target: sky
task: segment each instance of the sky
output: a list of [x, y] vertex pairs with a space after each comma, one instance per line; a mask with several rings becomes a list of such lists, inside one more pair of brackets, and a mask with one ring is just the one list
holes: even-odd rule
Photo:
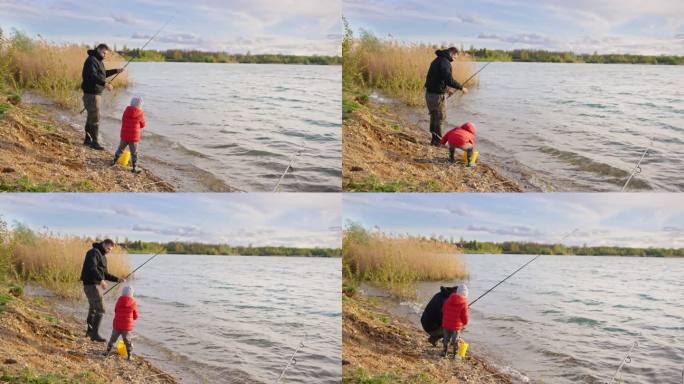
[[495, 49], [538, 49], [571, 51], [583, 53], [594, 53], [675, 54], [684, 56], [684, 0], [482, 0], [478, 1], [460, 0], [428, 1], [416, 0], [344, 0], [343, 13], [355, 31], [362, 28], [380, 37], [392, 37], [400, 41], [429, 43]]
[[343, 194], [343, 216], [345, 225], [352, 222], [361, 224], [367, 228], [377, 228], [383, 232], [398, 235], [443, 236], [447, 238], [486, 241], [519, 241], [549, 243], [558, 243], [567, 234], [577, 230], [561, 243], [568, 245], [613, 245], [630, 247], [684, 247], [684, 194], [650, 193], [627, 194], [597, 193], [574, 194], [566, 193], [542, 194], [533, 193], [519, 194], [473, 194], [469, 193], [447, 194], [388, 194]]
[[60, 193], [38, 194], [6, 194], [0, 194], [0, 218], [11, 226], [17, 223], [23, 223], [35, 230], [48, 230], [56, 234], [118, 239], [153, 241], [193, 241], [207, 243], [221, 243], [233, 245], [316, 247], [340, 247], [341, 201], [338, 194], [310, 194], [306, 193], [286, 194], [264, 194], [260, 193], [238, 194], [184, 193], [164, 194], [108, 193], [86, 194]]
[[40, 35], [48, 41], [59, 43], [95, 44], [103, 41], [111, 46], [134, 48], [139, 47], [171, 18], [170, 23], [148, 47], [152, 49], [195, 49], [207, 51], [223, 51], [233, 53], [254, 53], [313, 54], [336, 55], [341, 52], [341, 0], [163, 0], [80, 1], [70, 0], [0, 0], [0, 27], [8, 32], [15, 28], [32, 36]]

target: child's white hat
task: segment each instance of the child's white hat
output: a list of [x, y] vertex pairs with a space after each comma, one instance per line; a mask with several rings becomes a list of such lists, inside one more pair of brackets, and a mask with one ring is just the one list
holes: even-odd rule
[[132, 287], [130, 286], [125, 286], [122, 290], [122, 296], [128, 296], [132, 297], [134, 293], [134, 291]]
[[143, 102], [143, 101], [142, 97], [138, 96], [133, 96], [130, 102], [130, 104], [131, 106], [140, 108], [142, 106]]
[[468, 287], [464, 284], [462, 283], [457, 286], [456, 293], [464, 297], [468, 297]]

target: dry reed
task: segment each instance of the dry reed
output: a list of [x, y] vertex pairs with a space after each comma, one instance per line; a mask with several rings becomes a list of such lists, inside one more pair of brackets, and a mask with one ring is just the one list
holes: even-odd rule
[[[428, 68], [435, 57], [436, 46], [421, 44], [407, 44], [391, 40], [381, 40], [365, 32], [359, 39], [355, 39], [349, 44], [344, 61], [345, 65], [354, 67], [351, 71], [356, 72], [356, 76], [352, 75], [347, 77], [352, 77], [363, 86], [380, 89], [400, 99], [410, 105], [424, 105], [424, 86]], [[455, 79], [462, 83], [474, 73], [476, 68], [470, 57], [460, 55], [452, 64], [452, 72]], [[467, 87], [476, 86], [479, 82], [477, 76], [468, 82]]]
[[410, 236], [391, 236], [378, 231], [370, 232], [357, 225], [352, 225], [345, 230], [343, 238], [343, 260], [345, 277], [357, 281], [367, 281], [385, 288], [401, 296], [409, 297], [415, 295], [415, 284], [421, 281], [441, 281], [452, 280], [467, 277], [467, 272], [465, 266], [458, 257], [460, 251], [457, 246], [445, 242]]
[[[59, 237], [46, 232], [36, 233], [24, 227], [19, 227], [13, 231], [12, 260], [17, 275], [21, 280], [35, 282], [61, 296], [68, 297], [77, 297], [80, 293], [80, 274], [85, 254], [92, 246], [91, 241], [78, 237]], [[109, 273], [119, 276], [124, 276], [131, 271], [128, 255], [123, 249], [117, 247], [107, 256]]]
[[[79, 98], [80, 94], [81, 74], [84, 62], [87, 57], [87, 47], [68, 44], [59, 45], [50, 43], [41, 39], [32, 39], [20, 33], [15, 33], [11, 38], [0, 40], [0, 53], [5, 56], [8, 63], [6, 76], [10, 77], [17, 87], [35, 90], [54, 101], [59, 105], [73, 108], [80, 105]], [[113, 51], [105, 61], [105, 65], [108, 69], [121, 67], [125, 60]], [[129, 86], [129, 81], [126, 71], [117, 77], [113, 83], [114, 88]]]

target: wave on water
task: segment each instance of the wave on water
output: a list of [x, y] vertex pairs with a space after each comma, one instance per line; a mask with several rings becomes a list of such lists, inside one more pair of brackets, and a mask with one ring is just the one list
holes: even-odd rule
[[[579, 170], [596, 174], [603, 176], [608, 176], [605, 180], [616, 185], [623, 185], [626, 180], [629, 176], [630, 172], [612, 166], [608, 164], [595, 161], [587, 157], [572, 152], [564, 151], [546, 146], [540, 148], [541, 152], [554, 157], [562, 161], [572, 165]], [[630, 183], [630, 188], [637, 189], [651, 190], [652, 188], [649, 183], [641, 179], [633, 178]]]
[[555, 321], [564, 323], [573, 324], [584, 325], [592, 327], [600, 326], [606, 323], [604, 322], [606, 321], [598, 320], [581, 316], [570, 316], [572, 317], [556, 319]]

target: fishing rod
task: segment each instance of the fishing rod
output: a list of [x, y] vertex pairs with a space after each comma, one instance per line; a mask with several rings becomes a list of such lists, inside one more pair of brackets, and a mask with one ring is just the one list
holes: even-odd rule
[[618, 376], [620, 373], [624, 365], [628, 363], [631, 363], [631, 354], [634, 348], [638, 346], [638, 341], [634, 340], [631, 347], [627, 353], [622, 360], [616, 371], [614, 375], [608, 383], [608, 384], [612, 384]]
[[300, 156], [303, 151], [304, 146], [300, 146], [299, 150], [297, 151], [295, 155], [292, 156], [291, 160], [288, 165], [284, 172], [281, 175], [278, 181], [273, 190], [273, 192], [277, 192], [279, 187], [285, 176], [288, 172], [294, 163], [296, 159]]
[[290, 366], [295, 365], [296, 365], [297, 361], [295, 357], [299, 350], [305, 346], [303, 341], [301, 341], [299, 345], [293, 353], [290, 358], [286, 366], [281, 373], [277, 379], [275, 383], [278, 384]]
[[[166, 23], [151, 37], [146, 41], [146, 43], [138, 50], [144, 50], [147, 45], [158, 36], [161, 31], [172, 21], [173, 17], [172, 15], [172, 17], [168, 19]], [[131, 56], [127, 61], [123, 67], [122, 67], [120, 72], [116, 73], [112, 79], [108, 81], [107, 82], [107, 83], [112, 84], [113, 82], [124, 69], [131, 63], [135, 56]], [[86, 110], [85, 106], [80, 112], [81, 113], [82, 113]]]
[[[493, 62], [487, 62], [486, 64], [477, 71], [461, 84], [463, 86], [464, 86], [478, 74], [490, 64]], [[451, 97], [451, 95], [447, 96], [450, 97]]]
[[642, 172], [640, 165], [646, 156], [648, 152], [653, 145], [653, 139], [652, 139], [650, 144], [644, 151], [641, 157], [633, 169], [629, 177], [623, 186], [620, 192], [624, 192], [630, 182], [634, 176]]
[[[123, 280], [127, 280], [131, 275], [158, 256], [163, 251], [159, 251], [152, 256], [139, 266], [127, 275], [125, 276]], [[119, 281], [103, 293], [103, 297], [105, 295], [119, 285], [123, 281]]]
[[[514, 275], [527, 266], [533, 262], [541, 256], [541, 254], [539, 254], [516, 270], [484, 293], [468, 304], [469, 307], [486, 295], [492, 291], [497, 287]], [[561, 238], [559, 242], [562, 242], [563, 240], [577, 231], [576, 227], [575, 229], [567, 234]]]

